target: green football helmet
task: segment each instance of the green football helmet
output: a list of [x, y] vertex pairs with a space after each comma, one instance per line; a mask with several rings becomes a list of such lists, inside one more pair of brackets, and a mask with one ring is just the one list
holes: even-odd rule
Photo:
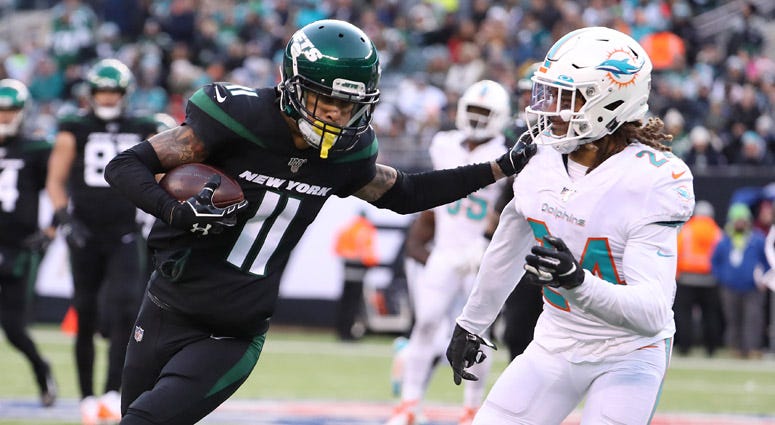
[[29, 92], [26, 86], [21, 81], [9, 78], [0, 80], [0, 111], [8, 111], [11, 113], [5, 113], [0, 120], [0, 138], [17, 135], [23, 119], [25, 106], [29, 97]]
[[129, 68], [123, 63], [116, 59], [102, 59], [92, 66], [87, 75], [87, 80], [92, 91], [117, 91], [125, 94], [129, 89], [133, 81], [133, 75]]
[[[351, 149], [357, 141], [358, 135], [369, 129], [374, 109], [379, 99], [378, 85], [381, 72], [377, 50], [367, 35], [355, 26], [347, 22], [336, 20], [320, 20], [304, 26], [294, 34], [285, 49], [282, 68], [282, 80], [278, 87], [281, 97], [281, 110], [297, 121], [303, 137], [309, 145], [320, 150], [320, 158], [327, 158], [330, 151], [345, 151]], [[354, 104], [349, 121], [343, 126], [325, 119], [319, 115], [316, 106], [321, 97]]]
[[[117, 59], [102, 59], [92, 66], [87, 75], [86, 79], [89, 85], [92, 95], [100, 91], [106, 91], [117, 92], [125, 95], [130, 89], [133, 83], [133, 75], [129, 68]], [[124, 100], [122, 97], [122, 101], [114, 105], [103, 105], [99, 104], [92, 99], [92, 105], [95, 115], [101, 119], [106, 120], [112, 120], [118, 118], [123, 111], [124, 105]]]

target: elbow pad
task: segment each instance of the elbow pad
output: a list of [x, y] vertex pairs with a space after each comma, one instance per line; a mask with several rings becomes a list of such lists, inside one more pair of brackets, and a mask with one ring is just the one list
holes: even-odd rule
[[450, 203], [494, 182], [495, 181], [490, 163], [481, 163], [458, 167], [453, 169], [436, 170], [427, 172], [406, 174], [399, 170], [395, 184], [381, 197], [372, 203], [379, 208], [388, 209], [401, 214], [414, 213]]

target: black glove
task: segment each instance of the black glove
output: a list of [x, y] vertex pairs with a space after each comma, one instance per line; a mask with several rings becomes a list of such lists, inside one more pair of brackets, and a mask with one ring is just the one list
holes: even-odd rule
[[572, 289], [582, 284], [584, 279], [584, 272], [562, 239], [547, 234], [544, 238], [544, 246], [536, 245], [531, 250], [532, 254], [528, 254], [525, 258], [526, 263], [524, 269], [528, 272], [525, 276], [529, 283]]
[[42, 230], [38, 230], [38, 231], [28, 236], [22, 240], [22, 246], [34, 252], [38, 252], [42, 253], [45, 252], [52, 241], [52, 238]]
[[496, 160], [502, 171], [507, 176], [511, 176], [517, 174], [523, 169], [530, 159], [537, 152], [537, 147], [533, 142], [533, 136], [529, 130], [521, 134], [512, 148], [502, 156]]
[[67, 242], [70, 246], [81, 248], [85, 246], [88, 239], [92, 236], [91, 232], [84, 223], [72, 216], [64, 207], [55, 212], [54, 217], [54, 223], [59, 227], [59, 231], [64, 235]]
[[473, 381], [477, 381], [478, 377], [464, 370], [472, 366], [485, 360], [487, 356], [479, 349], [482, 344], [491, 348], [497, 350], [496, 346], [486, 339], [477, 335], [471, 333], [456, 324], [451, 340], [446, 351], [446, 356], [453, 370], [453, 378], [456, 385], [460, 385], [463, 379]]
[[205, 236], [211, 234], [221, 233], [224, 227], [233, 227], [236, 223], [236, 215], [237, 211], [247, 206], [248, 202], [245, 200], [235, 203], [223, 208], [216, 207], [211, 201], [215, 190], [220, 186], [221, 180], [220, 175], [214, 174], [205, 184], [199, 193], [185, 201], [175, 205], [171, 211], [169, 224], [175, 227]]

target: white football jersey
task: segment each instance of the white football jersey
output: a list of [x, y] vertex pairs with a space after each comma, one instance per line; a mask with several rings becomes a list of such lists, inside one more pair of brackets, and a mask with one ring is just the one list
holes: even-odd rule
[[[461, 244], [476, 238], [481, 238], [485, 229], [487, 215], [493, 208], [504, 187], [506, 180], [502, 180], [471, 193], [467, 197], [446, 205], [434, 208], [435, 221], [434, 250], [451, 251], [459, 252], [465, 247]], [[468, 150], [464, 143], [465, 136], [460, 130], [452, 130], [437, 133], [431, 141], [429, 152], [434, 169], [447, 169], [470, 164], [488, 162], [500, 156], [506, 152], [505, 140], [503, 136], [499, 136], [476, 146], [473, 150]]]
[[574, 182], [570, 179], [561, 155], [551, 147], [539, 146], [538, 151], [514, 182], [515, 199], [506, 207], [493, 240], [485, 254], [475, 288], [458, 321], [467, 330], [480, 334], [494, 320], [504, 301], [523, 274], [524, 258], [546, 233], [562, 238], [585, 271], [584, 284], [571, 290], [544, 288], [544, 308], [535, 330], [535, 341], [549, 351], [561, 353], [572, 362], [599, 361], [606, 357], [624, 354], [672, 336], [674, 332], [672, 305], [674, 299], [678, 226], [691, 216], [694, 204], [692, 176], [687, 166], [677, 157], [635, 142]]

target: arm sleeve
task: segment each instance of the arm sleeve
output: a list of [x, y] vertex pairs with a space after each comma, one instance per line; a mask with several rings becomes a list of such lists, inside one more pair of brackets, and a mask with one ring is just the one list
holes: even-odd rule
[[398, 170], [398, 175], [395, 183], [382, 197], [371, 203], [379, 208], [386, 208], [401, 214], [407, 214], [422, 211], [452, 202], [490, 184], [495, 181], [490, 163], [480, 163], [455, 168], [418, 173], [407, 174]]
[[171, 212], [178, 203], [175, 199], [159, 186], [154, 175], [164, 171], [154, 149], [148, 141], [144, 141], [120, 153], [109, 162], [105, 170], [105, 177], [109, 184], [136, 205], [140, 209], [169, 223]]
[[625, 328], [643, 335], [655, 335], [668, 326], [673, 317], [672, 306], [675, 293], [675, 276], [677, 261], [677, 227], [650, 224], [642, 227], [628, 238], [623, 257], [623, 271], [626, 284], [620, 285], [606, 281], [586, 271], [584, 283], [578, 287], [570, 290], [558, 290], [572, 303], [612, 325]]
[[466, 303], [461, 314], [457, 319], [457, 323], [467, 331], [480, 335], [491, 325], [500, 311], [507, 298], [514, 289], [524, 273], [522, 261], [536, 241], [526, 220], [517, 212], [513, 200], [505, 206], [499, 224], [483, 257], [473, 290]]

